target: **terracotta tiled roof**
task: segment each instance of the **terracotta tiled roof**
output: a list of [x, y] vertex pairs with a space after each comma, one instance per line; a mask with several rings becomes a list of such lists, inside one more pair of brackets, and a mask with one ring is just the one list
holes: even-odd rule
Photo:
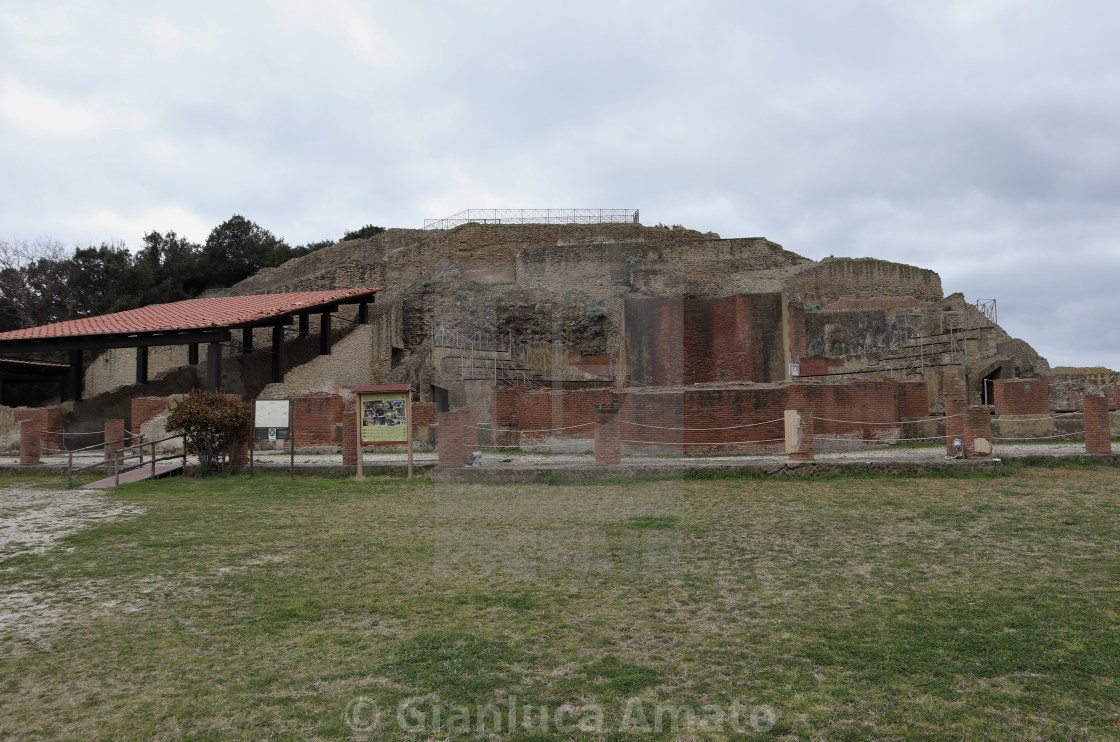
[[127, 311], [0, 333], [0, 341], [166, 332], [240, 326], [337, 302], [344, 302], [380, 290], [368, 288], [225, 297], [201, 298], [149, 306]]

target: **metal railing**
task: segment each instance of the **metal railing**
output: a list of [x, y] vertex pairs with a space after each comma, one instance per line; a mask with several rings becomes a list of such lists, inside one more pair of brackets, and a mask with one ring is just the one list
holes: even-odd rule
[[[73, 477], [74, 473], [105, 466], [111, 468], [115, 486], [119, 486], [121, 474], [127, 473], [147, 465], [151, 467], [151, 476], [156, 476], [156, 466], [157, 462], [181, 459], [185, 471], [187, 457], [185, 441], [182, 435], [174, 435], [152, 441], [144, 441], [142, 436], [131, 436], [121, 439], [74, 450], [68, 452], [68, 489], [74, 488]], [[74, 454], [94, 450], [99, 448], [103, 450], [104, 454], [101, 460], [78, 467], [74, 467]], [[169, 455], [159, 456], [156, 447], [160, 444], [175, 439], [183, 439], [182, 451]], [[150, 448], [150, 454], [145, 461], [145, 448]], [[116, 444], [127, 444], [116, 449]], [[140, 443], [131, 443], [139, 437]], [[138, 463], [125, 465], [133, 460]]]
[[436, 229], [449, 229], [469, 223], [492, 224], [576, 224], [639, 223], [639, 209], [591, 209], [571, 208], [569, 209], [469, 209], [442, 219], [425, 219], [423, 228], [427, 230]]

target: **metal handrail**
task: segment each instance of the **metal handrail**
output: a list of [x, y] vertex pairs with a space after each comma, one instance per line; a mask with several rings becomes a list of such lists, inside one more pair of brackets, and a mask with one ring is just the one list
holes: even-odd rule
[[[120, 475], [139, 468], [149, 463], [154, 477], [155, 473], [156, 462], [181, 458], [185, 470], [187, 457], [185, 438], [182, 452], [167, 456], [156, 456], [156, 445], [177, 438], [184, 438], [182, 435], [172, 435], [153, 441], [144, 441], [143, 436], [134, 436], [69, 452], [68, 475], [68, 489], [73, 489], [73, 473], [108, 465], [112, 467], [115, 485], [119, 486]], [[106, 456], [101, 461], [75, 468], [73, 464], [74, 453], [99, 448], [106, 450], [118, 443], [130, 442], [139, 437], [141, 442], [114, 449], [112, 457]], [[122, 468], [123, 462], [139, 459], [139, 463]], [[147, 446], [152, 450], [147, 461], [145, 459], [144, 450]], [[133, 450], [137, 451], [134, 453], [124, 453]]]

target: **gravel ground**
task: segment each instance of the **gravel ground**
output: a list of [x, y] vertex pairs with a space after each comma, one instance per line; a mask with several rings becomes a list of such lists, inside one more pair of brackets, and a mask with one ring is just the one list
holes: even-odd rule
[[[592, 461], [594, 455], [590, 451], [571, 453], [518, 452], [483, 450], [482, 467], [497, 466], [507, 467], [520, 464], [529, 467], [538, 467], [550, 464], [566, 466]], [[883, 448], [818, 453], [816, 458], [823, 460], [879, 461], [892, 459], [902, 461], [941, 459], [945, 456], [943, 445], [917, 448]], [[1013, 458], [1033, 455], [1063, 457], [1076, 456], [1085, 452], [1083, 442], [1046, 444], [1005, 444], [996, 446], [995, 454], [996, 458]], [[745, 465], [755, 462], [785, 461], [788, 457], [778, 454], [704, 457], [671, 457], [625, 456], [623, 462], [684, 461], [691, 463], [719, 463]], [[297, 466], [341, 467], [341, 453], [297, 453], [295, 459]], [[364, 467], [393, 466], [405, 465], [407, 459], [404, 453], [376, 453], [366, 452], [363, 457]], [[282, 452], [256, 452], [255, 457], [257, 467], [281, 468], [289, 466], [289, 454]], [[414, 453], [414, 464], [419, 467], [434, 466], [438, 460], [436, 452]], [[44, 466], [65, 467], [68, 459], [62, 456], [45, 456], [42, 461]], [[0, 466], [18, 466], [18, 456], [1, 455]]]

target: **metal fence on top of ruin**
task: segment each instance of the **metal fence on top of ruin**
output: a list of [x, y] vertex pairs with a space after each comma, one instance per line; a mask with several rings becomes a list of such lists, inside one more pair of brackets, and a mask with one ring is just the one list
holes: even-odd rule
[[572, 224], [639, 223], [639, 209], [584, 209], [574, 208], [572, 209], [469, 209], [442, 219], [426, 219], [423, 226], [424, 230], [439, 229], [449, 229], [470, 223], [491, 224]]

